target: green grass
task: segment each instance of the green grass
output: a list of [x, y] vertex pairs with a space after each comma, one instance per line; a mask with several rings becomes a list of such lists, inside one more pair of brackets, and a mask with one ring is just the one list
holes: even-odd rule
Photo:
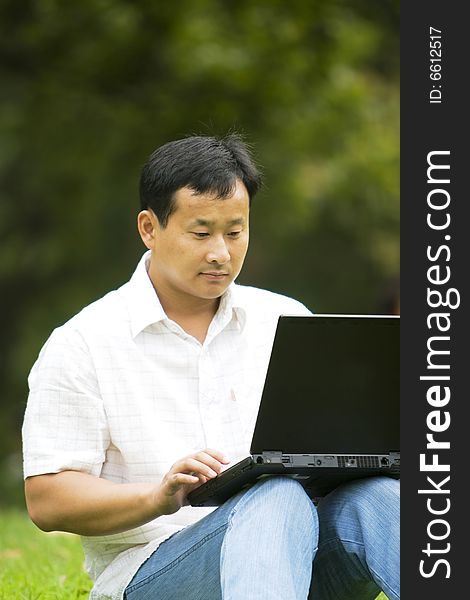
[[79, 538], [71, 534], [45, 533], [36, 528], [24, 511], [0, 511], [0, 600], [83, 600], [87, 598], [92, 584], [83, 567], [84, 557]]
[[[51, 533], [43, 533], [34, 526], [25, 512], [8, 510], [0, 513], [0, 600], [83, 600], [87, 598], [92, 584], [83, 568], [84, 558], [79, 538], [71, 534]], [[380, 594], [376, 600], [387, 600], [386, 595]]]

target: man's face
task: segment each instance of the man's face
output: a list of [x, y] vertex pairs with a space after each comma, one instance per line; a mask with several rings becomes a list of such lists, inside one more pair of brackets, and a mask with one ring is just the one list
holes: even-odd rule
[[195, 195], [189, 187], [178, 190], [175, 195], [175, 204], [176, 208], [169, 218], [166, 228], [162, 229], [157, 222], [151, 244], [144, 242], [152, 251], [149, 274], [159, 294], [163, 294], [168, 301], [180, 302], [198, 298], [208, 300], [219, 298], [238, 275], [242, 267], [248, 247], [249, 235], [249, 195], [243, 183], [239, 179], [232, 197], [216, 200], [213, 195]]

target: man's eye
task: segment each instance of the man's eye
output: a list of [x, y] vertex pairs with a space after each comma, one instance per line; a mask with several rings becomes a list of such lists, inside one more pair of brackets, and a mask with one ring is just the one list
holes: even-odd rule
[[209, 233], [205, 232], [192, 232], [197, 238], [201, 238], [201, 239], [206, 237], [209, 236]]
[[229, 236], [234, 238], [238, 237], [241, 233], [241, 231], [232, 231], [234, 232], [229, 232]]

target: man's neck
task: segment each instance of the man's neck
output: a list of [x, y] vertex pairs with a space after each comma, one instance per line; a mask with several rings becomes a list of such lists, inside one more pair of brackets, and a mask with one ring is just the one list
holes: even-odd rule
[[206, 299], [187, 296], [187, 297], [159, 289], [157, 290], [154, 285], [158, 298], [167, 317], [181, 326], [183, 330], [197, 339], [202, 344], [206, 337], [210, 324], [218, 309], [220, 302], [220, 298], [210, 299]]

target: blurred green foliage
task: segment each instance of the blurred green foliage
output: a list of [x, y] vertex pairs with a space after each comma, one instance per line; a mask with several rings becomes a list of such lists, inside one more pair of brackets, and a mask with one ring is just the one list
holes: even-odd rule
[[245, 133], [264, 174], [265, 187], [253, 204], [251, 248], [240, 281], [293, 295], [318, 312], [376, 312], [383, 283], [399, 269], [399, 0], [269, 0], [183, 0], [169, 3], [150, 0], [23, 0], [0, 0], [0, 223], [1, 339], [0, 504], [20, 500], [20, 428], [27, 395], [26, 376], [50, 330], [67, 319], [84, 305], [127, 280], [143, 249], [134, 227], [138, 206], [137, 183], [141, 166], [156, 146], [191, 133], [220, 134], [234, 129]]

